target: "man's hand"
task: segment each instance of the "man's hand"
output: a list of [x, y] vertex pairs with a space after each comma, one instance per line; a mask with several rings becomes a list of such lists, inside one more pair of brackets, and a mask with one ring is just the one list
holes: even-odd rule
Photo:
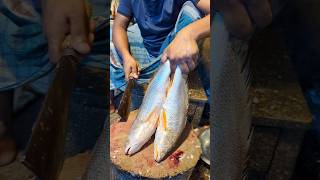
[[139, 66], [135, 59], [130, 55], [127, 55], [129, 56], [122, 58], [124, 59], [123, 61], [125, 76], [126, 81], [130, 81], [128, 80], [133, 78], [135, 79], [138, 79], [138, 75], [140, 74], [139, 71], [140, 71]]
[[178, 32], [174, 39], [164, 51], [160, 61], [163, 63], [169, 58], [171, 66], [171, 71], [174, 72], [178, 64], [183, 73], [187, 74], [191, 71], [194, 70], [198, 63], [199, 57], [199, 50], [198, 46], [197, 41], [204, 38], [209, 37], [210, 33], [210, 0], [199, 0], [197, 4], [197, 8], [207, 15], [206, 16], [188, 25]]
[[195, 37], [192, 36], [191, 32], [187, 29], [182, 29], [176, 36], [175, 38], [169, 45], [165, 50], [162, 56], [161, 61], [163, 64], [167, 59], [170, 60], [171, 68], [172, 72], [175, 71], [177, 65], [179, 65], [183, 73], [187, 74], [191, 71], [195, 69], [196, 65], [198, 64], [199, 52], [198, 46]]
[[56, 63], [60, 59], [61, 55], [62, 48], [62, 44], [65, 39], [67, 35], [71, 35], [71, 45], [78, 53], [82, 54], [86, 54], [90, 52], [90, 46], [94, 39], [94, 34], [95, 26], [94, 22], [89, 20], [89, 15], [87, 10], [86, 5], [84, 0], [42, 0], [43, 20], [44, 26], [44, 30], [48, 41], [49, 51], [49, 55], [51, 62]]
[[127, 28], [130, 22], [130, 18], [122, 15], [118, 13], [116, 13], [116, 17], [113, 25], [112, 36], [113, 36], [112, 40], [117, 50], [121, 56], [123, 60], [123, 64], [124, 68], [126, 82], [127, 81], [132, 78], [137, 79], [139, 75], [139, 66], [137, 62], [132, 56], [129, 50], [129, 46], [127, 32]]
[[222, 13], [227, 28], [230, 33], [238, 37], [243, 39], [247, 38], [251, 35], [254, 30], [255, 24], [259, 28], [263, 28], [271, 23], [272, 19], [272, 13], [271, 9], [270, 0], [215, 0], [213, 4], [214, 8]]

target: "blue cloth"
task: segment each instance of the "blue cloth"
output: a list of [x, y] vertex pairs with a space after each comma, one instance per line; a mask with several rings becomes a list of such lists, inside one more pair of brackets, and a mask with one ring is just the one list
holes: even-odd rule
[[[155, 57], [149, 53], [144, 45], [143, 40], [138, 24], [134, 24], [128, 28], [127, 32], [130, 48], [131, 55], [135, 58], [141, 69], [139, 77], [137, 81], [138, 84], [143, 84], [148, 83], [154, 73], [158, 68], [160, 64], [161, 55]], [[174, 27], [170, 33], [166, 37], [163, 43], [160, 47], [160, 54], [170, 43], [174, 39], [176, 35], [180, 30], [188, 25], [193, 22], [201, 18], [200, 13], [193, 3], [189, 1], [186, 1], [180, 10], [177, 20]], [[123, 68], [123, 62], [114, 45], [111, 39], [110, 44], [110, 90], [124, 90], [126, 86], [125, 76]], [[110, 37], [112, 37], [112, 32], [110, 29]]]
[[[174, 28], [179, 14], [179, 11], [187, 0], [120, 0], [119, 6], [117, 12], [121, 14], [130, 18], [134, 17], [139, 27], [145, 48], [147, 49], [149, 54], [155, 57], [160, 54], [160, 49], [164, 41], [168, 35]], [[192, 0], [193, 3], [196, 4], [197, 0]]]
[[[0, 91], [8, 90], [16, 88], [28, 83], [33, 83], [39, 92], [45, 92], [51, 80], [47, 76], [53, 75], [52, 74], [54, 67], [49, 61], [47, 43], [42, 30], [41, 16], [38, 2], [40, 0], [19, 0], [15, 1], [4, 1], [0, 3], [1, 10], [0, 15]], [[93, 45], [92, 49], [92, 53], [81, 61], [82, 64], [103, 68], [107, 68], [108, 64], [107, 58], [108, 52], [106, 46], [109, 40], [107, 32], [109, 27], [107, 13], [103, 14], [101, 9], [106, 7], [101, 4], [107, 4], [107, 2], [100, 0], [92, 0], [97, 4], [92, 4], [93, 9], [93, 13], [98, 20], [96, 35], [96, 40]], [[42, 81], [37, 84], [38, 80]], [[102, 7], [97, 7], [98, 5]]]

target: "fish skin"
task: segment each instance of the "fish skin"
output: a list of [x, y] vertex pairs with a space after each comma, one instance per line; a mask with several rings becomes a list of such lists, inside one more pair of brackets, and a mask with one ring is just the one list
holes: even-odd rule
[[139, 151], [142, 147], [152, 136], [155, 133], [158, 123], [159, 114], [161, 110], [163, 104], [166, 97], [166, 91], [169, 84], [169, 77], [171, 73], [170, 66], [170, 62], [166, 61], [163, 65], [161, 65], [159, 69], [150, 83], [147, 89], [146, 93], [139, 111], [136, 118], [133, 123], [129, 133], [127, 143], [125, 148], [125, 152], [127, 155], [131, 155]]
[[179, 66], [178, 65], [173, 78], [172, 86], [169, 89], [167, 97], [164, 103], [160, 114], [158, 127], [156, 131], [155, 139], [154, 144], [154, 159], [158, 162], [162, 161], [164, 157], [168, 154], [168, 152], [172, 150], [184, 129], [186, 124], [186, 117], [188, 106], [188, 89], [186, 79], [183, 75]]

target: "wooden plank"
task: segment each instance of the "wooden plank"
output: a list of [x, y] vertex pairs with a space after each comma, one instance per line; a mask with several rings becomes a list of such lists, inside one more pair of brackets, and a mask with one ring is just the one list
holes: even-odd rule
[[[188, 80], [189, 88], [189, 100], [190, 104], [194, 104], [195, 108], [194, 113], [192, 117], [192, 125], [194, 128], [198, 127], [203, 114], [205, 103], [207, 103], [208, 99], [204, 90], [203, 85], [201, 82], [201, 78], [200, 79], [199, 73], [206, 74], [208, 74], [208, 76], [202, 78], [202, 81], [205, 81], [205, 83], [211, 83], [209, 82], [210, 78], [209, 75], [210, 67], [210, 44], [211, 38], [207, 38], [205, 39], [199, 43], [200, 55], [200, 61], [199, 65], [196, 70], [190, 73], [189, 76]], [[199, 72], [202, 71], [204, 72]], [[202, 73], [205, 72], [207, 73]]]
[[195, 70], [191, 72], [190, 73], [188, 77], [189, 95], [190, 100], [193, 101], [206, 102], [209, 100], [208, 99], [203, 88], [199, 74], [199, 70], [200, 71], [206, 72], [208, 76], [202, 79], [207, 82], [205, 83], [209, 83], [210, 79], [209, 75], [210, 70], [210, 42], [211, 38], [207, 38], [202, 41], [199, 44], [200, 58], [198, 67]]
[[87, 166], [88, 162], [90, 158], [91, 157], [89, 152], [83, 152], [85, 153], [80, 153], [75, 156], [68, 158], [65, 161], [59, 177], [59, 180], [73, 180], [80, 179], [80, 178], [84, 173]]
[[280, 133], [280, 128], [271, 127], [257, 126], [254, 129], [254, 130], [251, 142], [251, 146], [249, 150], [249, 157], [250, 155], [248, 167], [249, 173], [249, 179], [253, 179], [258, 178], [264, 179], [272, 162], [272, 160], [278, 141]]
[[189, 105], [187, 113], [187, 119], [189, 123], [193, 123], [193, 119], [194, 120], [193, 118], [197, 107], [197, 104], [193, 103], [189, 103]]
[[199, 124], [203, 114], [205, 103], [199, 102], [198, 103], [194, 103], [196, 106], [195, 111], [192, 118], [192, 126], [195, 128], [199, 127]]
[[189, 98], [191, 101], [202, 102], [207, 102], [207, 100], [208, 100], [204, 90], [202, 86], [201, 81], [199, 77], [199, 75], [197, 71], [192, 71], [188, 77], [189, 94]]
[[254, 119], [253, 124], [271, 126], [282, 126], [282, 127], [299, 125], [304, 126], [310, 124], [312, 117], [299, 84], [296, 74], [285, 49], [284, 43], [276, 32], [274, 32], [270, 29], [259, 36], [255, 37], [251, 42], [252, 60], [251, 60], [253, 79], [250, 95], [253, 102], [252, 107]]
[[296, 163], [296, 159], [300, 150], [300, 146], [302, 142], [304, 135], [304, 130], [296, 129], [291, 129], [281, 128], [279, 143], [275, 151], [275, 156], [273, 157], [272, 164], [268, 173], [266, 180], [288, 180], [291, 178]]

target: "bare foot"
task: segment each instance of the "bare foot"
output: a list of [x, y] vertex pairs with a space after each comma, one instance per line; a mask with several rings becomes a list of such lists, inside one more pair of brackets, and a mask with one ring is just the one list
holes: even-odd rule
[[14, 141], [11, 137], [4, 137], [0, 139], [0, 167], [3, 166], [7, 165], [11, 163], [15, 160], [17, 153], [16, 145]]

